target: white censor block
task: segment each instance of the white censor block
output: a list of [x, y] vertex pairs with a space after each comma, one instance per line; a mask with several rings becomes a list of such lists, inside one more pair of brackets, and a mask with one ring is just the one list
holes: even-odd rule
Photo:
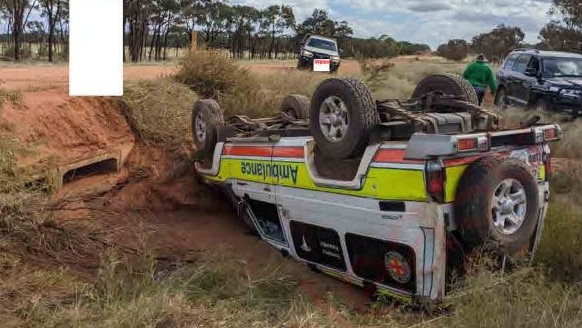
[[329, 72], [330, 70], [331, 60], [329, 59], [314, 59], [313, 62], [313, 71], [316, 72]]
[[123, 96], [123, 91], [123, 1], [117, 0], [69, 0], [69, 7], [69, 96]]

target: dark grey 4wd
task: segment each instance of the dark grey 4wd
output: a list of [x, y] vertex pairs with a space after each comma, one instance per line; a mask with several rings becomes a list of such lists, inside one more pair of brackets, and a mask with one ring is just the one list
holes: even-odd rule
[[495, 104], [502, 107], [509, 105], [515, 105], [523, 107], [527, 110], [534, 110], [571, 113], [573, 119], [577, 117], [582, 107], [582, 55], [573, 53], [552, 51], [545, 51], [533, 49], [517, 49], [510, 53], [497, 73], [497, 78], [499, 86], [495, 98]]

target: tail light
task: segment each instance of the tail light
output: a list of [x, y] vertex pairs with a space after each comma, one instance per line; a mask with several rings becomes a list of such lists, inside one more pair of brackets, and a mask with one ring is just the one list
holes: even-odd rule
[[434, 161], [428, 161], [425, 168], [426, 176], [426, 187], [428, 195], [435, 201], [442, 203], [445, 201], [445, 190], [446, 176], [445, 172], [444, 167], [441, 163]]
[[552, 161], [550, 154], [549, 154], [546, 152], [544, 152], [542, 156], [543, 162], [545, 166], [545, 180], [548, 181], [549, 181], [553, 172]]

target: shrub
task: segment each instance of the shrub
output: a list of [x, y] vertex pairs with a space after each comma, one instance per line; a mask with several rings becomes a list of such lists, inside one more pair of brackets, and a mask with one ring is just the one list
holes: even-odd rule
[[257, 84], [248, 70], [240, 66], [234, 61], [224, 56], [221, 52], [214, 50], [204, 50], [188, 54], [179, 61], [179, 70], [176, 76], [177, 80], [189, 86], [191, 89], [202, 97], [209, 98], [215, 98], [222, 94], [230, 94], [249, 91], [258, 88]]

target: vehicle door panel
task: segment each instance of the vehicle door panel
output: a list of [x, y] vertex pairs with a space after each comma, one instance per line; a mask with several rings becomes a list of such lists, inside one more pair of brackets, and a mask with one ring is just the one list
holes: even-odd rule
[[512, 100], [522, 105], [525, 105], [527, 100], [527, 87], [525, 82], [528, 78], [524, 73], [532, 56], [527, 54], [524, 54], [519, 57], [516, 63], [515, 68], [513, 72], [512, 89], [511, 88], [512, 96]]
[[272, 158], [273, 148], [272, 144], [264, 144], [266, 145], [238, 146], [234, 146], [230, 149], [229, 158], [231, 165], [232, 175], [237, 178], [233, 185], [233, 189], [238, 196], [242, 197], [247, 206], [244, 210], [252, 210], [249, 214], [257, 229], [262, 238], [266, 241], [277, 246], [286, 244], [279, 216], [275, 193], [275, 176], [273, 171]]

